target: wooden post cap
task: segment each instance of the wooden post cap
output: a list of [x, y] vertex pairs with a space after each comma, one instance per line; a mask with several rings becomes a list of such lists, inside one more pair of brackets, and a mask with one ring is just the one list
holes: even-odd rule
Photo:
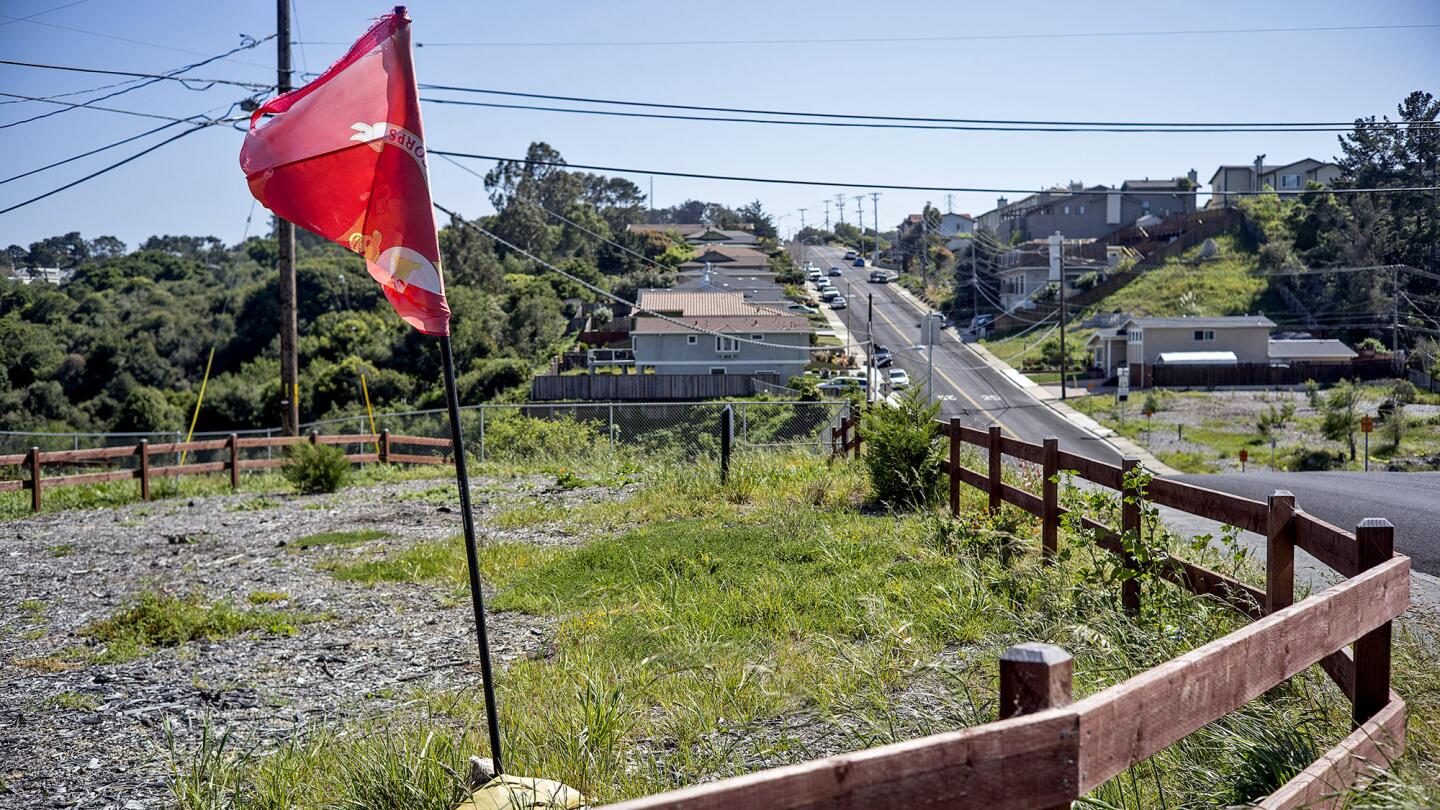
[[1073, 657], [1058, 646], [1041, 643], [1025, 643], [1010, 647], [1000, 657], [1000, 698], [999, 715], [1000, 719], [1037, 712], [1070, 704], [1073, 669]]
[[1073, 661], [1073, 656], [1060, 647], [1051, 644], [1035, 642], [1027, 642], [1009, 647], [1000, 657], [1001, 662], [1050, 666], [1061, 665]]

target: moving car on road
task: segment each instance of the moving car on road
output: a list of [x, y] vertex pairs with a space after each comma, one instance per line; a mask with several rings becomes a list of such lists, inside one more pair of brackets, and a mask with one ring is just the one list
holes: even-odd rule
[[889, 366], [893, 363], [893, 357], [891, 351], [886, 347], [878, 345], [874, 347], [874, 360], [876, 367], [881, 368]]
[[842, 275], [840, 268], [836, 266], [830, 266], [826, 272], [826, 275], [830, 277], [838, 277]]
[[832, 310], [846, 309], [848, 305], [843, 295], [837, 295], [828, 302]]
[[890, 280], [890, 276], [886, 271], [879, 269], [874, 269], [869, 273], [868, 281], [872, 283], [888, 283]]
[[822, 300], [828, 303], [834, 299], [840, 297], [840, 292], [832, 286], [828, 286], [821, 289], [819, 294]]
[[850, 260], [856, 258], [857, 254], [855, 250], [850, 250], [845, 252], [844, 257], [845, 260]]
[[910, 378], [907, 371], [903, 369], [890, 369], [888, 377], [889, 383], [892, 389], [899, 390], [909, 388], [911, 384]]
[[863, 257], [857, 256], [852, 263], [852, 266], [857, 267], [863, 268], [865, 265], [865, 261]]

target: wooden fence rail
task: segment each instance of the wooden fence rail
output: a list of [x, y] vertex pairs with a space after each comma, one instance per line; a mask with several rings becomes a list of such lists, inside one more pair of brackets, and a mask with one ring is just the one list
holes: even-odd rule
[[[386, 431], [375, 434], [341, 434], [321, 435], [313, 431], [307, 436], [265, 437], [242, 438], [235, 434], [223, 439], [157, 444], [142, 440], [136, 445], [47, 452], [34, 448], [23, 454], [0, 456], [0, 467], [19, 467], [21, 472], [28, 470], [28, 476], [0, 480], [0, 492], [30, 490], [32, 511], [41, 511], [43, 490], [56, 486], [85, 484], [124, 480], [138, 480], [142, 499], [149, 500], [151, 479], [157, 478], [229, 472], [232, 488], [238, 488], [240, 471], [271, 469], [281, 466], [282, 458], [246, 459], [239, 454], [246, 449], [285, 447], [301, 443], [333, 445], [358, 445], [371, 448], [371, 452], [350, 453], [345, 456], [352, 464], [373, 463], [446, 464], [451, 463], [450, 455], [427, 455], [395, 452], [390, 448], [395, 444], [425, 447], [451, 448], [451, 440], [431, 437], [393, 435]], [[123, 469], [45, 476], [42, 469], [47, 465], [90, 465], [135, 457], [136, 466]], [[151, 457], [226, 450], [225, 460], [154, 466]]]
[[[1049, 645], [1021, 645], [1006, 652], [1000, 660], [1001, 718], [998, 722], [755, 773], [622, 802], [612, 810], [714, 810], [737, 807], [794, 810], [932, 807], [1059, 808], [1313, 665], [1320, 665], [1352, 703], [1354, 732], [1259, 804], [1271, 810], [1338, 806], [1343, 791], [1391, 764], [1404, 750], [1406, 703], [1390, 689], [1391, 622], [1409, 607], [1410, 560], [1393, 552], [1393, 527], [1383, 519], [1367, 518], [1351, 534], [1300, 511], [1291, 493], [1277, 492], [1267, 504], [1183, 483], [1156, 479], [1140, 487], [1132, 458], [1119, 467], [1062, 451], [1053, 437], [1037, 445], [1002, 436], [998, 426], [981, 432], [952, 420], [939, 426], [949, 445], [947, 461], [951, 512], [958, 513], [961, 483], [986, 491], [991, 509], [1007, 502], [1042, 519], [1042, 552], [1054, 554], [1064, 509], [1059, 506], [1057, 478], [1062, 470], [1126, 495], [1119, 532], [1083, 515], [1078, 520], [1101, 547], [1128, 560], [1125, 538], [1139, 536], [1141, 500], [1149, 500], [1267, 536], [1267, 586], [1263, 590], [1182, 559], [1171, 559], [1157, 571], [1160, 577], [1195, 594], [1216, 599], [1254, 622], [1079, 702], [1070, 704], [1071, 657]], [[1294, 547], [1303, 548], [1348, 579], [1293, 604]], [[1003, 481], [1002, 455], [1041, 466], [1043, 479], [1039, 496]], [[859, 452], [858, 422], [847, 417], [832, 432], [836, 454]], [[964, 443], [986, 450], [986, 473], [960, 464]], [[1122, 605], [1133, 610], [1141, 604], [1138, 578], [1122, 591]]]

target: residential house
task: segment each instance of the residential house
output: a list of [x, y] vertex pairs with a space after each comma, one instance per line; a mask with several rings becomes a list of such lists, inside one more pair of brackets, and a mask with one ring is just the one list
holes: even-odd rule
[[75, 270], [67, 268], [33, 266], [29, 267], [10, 268], [7, 274], [12, 279], [21, 283], [28, 284], [38, 282], [56, 285], [66, 282], [73, 276]]
[[775, 374], [782, 382], [801, 374], [811, 357], [811, 329], [808, 319], [801, 317], [770, 314], [661, 318], [642, 315], [636, 318], [631, 334], [635, 365], [642, 372], [661, 374]]
[[977, 225], [993, 233], [1003, 243], [1041, 238], [1058, 231], [1068, 238], [1102, 238], [1147, 216], [1163, 218], [1195, 211], [1196, 172], [1192, 169], [1187, 176], [1156, 180], [1126, 180], [1119, 187], [1087, 186], [1078, 182], [1048, 189], [1012, 202], [1003, 197], [997, 199], [997, 207], [973, 220]]
[[1286, 164], [1263, 164], [1263, 154], [1258, 161], [1249, 165], [1221, 165], [1210, 178], [1211, 198], [1208, 205], [1212, 207], [1233, 204], [1242, 194], [1270, 188], [1282, 197], [1293, 197], [1312, 181], [1331, 188], [1342, 172], [1337, 164], [1309, 158]]
[[707, 245], [711, 244], [749, 246], [758, 244], [758, 238], [750, 230], [736, 229], [724, 229], [700, 223], [684, 223], [680, 224], [627, 224], [627, 231], [638, 234], [653, 233], [671, 233], [678, 234], [687, 242], [694, 245]]
[[[1035, 297], [1051, 284], [1048, 239], [1037, 239], [1019, 244], [999, 257], [996, 273], [999, 284], [1000, 302], [1006, 311], [1035, 308]], [[1100, 268], [1113, 267], [1134, 253], [1127, 248], [1106, 245], [1095, 239], [1068, 239], [1063, 239], [1062, 256], [1067, 294], [1074, 291], [1079, 277]]]
[[1200, 363], [1209, 365], [1268, 364], [1271, 359], [1269, 334], [1275, 323], [1263, 315], [1213, 317], [1131, 317], [1118, 327], [1101, 329], [1092, 336], [1088, 344], [1096, 366], [1107, 378], [1114, 375], [1121, 366], [1128, 366], [1132, 385], [1141, 386], [1150, 378], [1150, 368], [1159, 363], [1181, 364]]
[[706, 270], [708, 266], [719, 269], [731, 270], [770, 271], [770, 257], [766, 252], [749, 247], [732, 245], [707, 245], [697, 251], [697, 255], [689, 261], [682, 263], [678, 268], [682, 275]]
[[974, 234], [976, 222], [974, 218], [967, 214], [961, 213], [947, 213], [942, 215], [936, 231], [946, 240], [945, 247], [954, 253], [963, 245], [968, 244], [968, 237]]

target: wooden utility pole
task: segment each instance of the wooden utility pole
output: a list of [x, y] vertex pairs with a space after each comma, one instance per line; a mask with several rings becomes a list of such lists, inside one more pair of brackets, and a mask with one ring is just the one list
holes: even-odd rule
[[1051, 275], [1058, 279], [1058, 320], [1060, 359], [1060, 400], [1066, 400], [1066, 373], [1068, 366], [1066, 351], [1065, 326], [1066, 318], [1065, 279], [1063, 263], [1063, 237], [1057, 230], [1049, 239]]
[[[295, 437], [299, 431], [298, 394], [298, 332], [296, 308], [296, 279], [295, 256], [296, 247], [294, 225], [277, 216], [275, 230], [278, 243], [278, 253], [280, 324], [281, 417], [282, 433]], [[280, 95], [292, 90], [291, 72], [289, 0], [277, 0], [277, 85]]]

